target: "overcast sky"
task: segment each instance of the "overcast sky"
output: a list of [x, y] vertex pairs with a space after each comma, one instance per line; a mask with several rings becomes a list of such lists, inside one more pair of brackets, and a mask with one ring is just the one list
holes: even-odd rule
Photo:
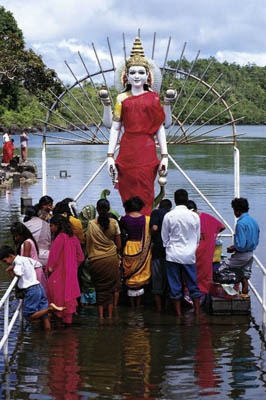
[[144, 0], [140, 1], [124, 0], [0, 0], [0, 4], [12, 12], [19, 26], [23, 32], [27, 48], [31, 48], [43, 57], [44, 61], [49, 68], [54, 68], [61, 79], [71, 84], [70, 74], [63, 60], [68, 61], [77, 76], [82, 77], [84, 70], [79, 61], [76, 51], [80, 51], [91, 73], [99, 70], [91, 44], [93, 42], [103, 66], [107, 68], [111, 65], [108, 46], [105, 38], [109, 37], [116, 64], [123, 59], [123, 45], [122, 34], [125, 33], [127, 51], [128, 55], [139, 27], [146, 56], [151, 57], [153, 36], [156, 31], [155, 60], [162, 66], [170, 35], [172, 39], [169, 54], [169, 59], [178, 59], [185, 41], [187, 44], [185, 54], [188, 59], [192, 60], [200, 49], [200, 57], [208, 57], [213, 56], [220, 61], [234, 62], [240, 64], [254, 63], [260, 66], [266, 66], [266, 0]]

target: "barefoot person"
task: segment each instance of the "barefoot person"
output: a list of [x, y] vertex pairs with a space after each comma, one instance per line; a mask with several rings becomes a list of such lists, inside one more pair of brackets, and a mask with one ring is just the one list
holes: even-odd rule
[[176, 207], [165, 215], [162, 226], [162, 238], [166, 253], [166, 266], [168, 281], [170, 289], [170, 297], [174, 304], [177, 315], [181, 316], [181, 306], [180, 302], [183, 295], [182, 290], [182, 272], [191, 298], [192, 298], [196, 315], [199, 315], [200, 300], [201, 294], [197, 284], [196, 267], [196, 252], [200, 239], [200, 219], [198, 215], [187, 208], [188, 196], [187, 190], [180, 189], [175, 192], [175, 201]]
[[62, 320], [64, 324], [72, 324], [72, 315], [76, 312], [77, 298], [80, 297], [80, 290], [77, 277], [78, 267], [84, 259], [84, 256], [78, 239], [73, 233], [70, 223], [64, 216], [56, 215], [51, 218], [50, 225], [51, 232], [54, 238], [50, 249], [49, 256], [46, 267], [46, 272], [48, 275], [48, 297], [49, 301], [56, 303], [65, 308], [63, 312], [57, 312], [56, 316]]
[[115, 219], [109, 217], [110, 207], [109, 201], [105, 199], [100, 199], [97, 203], [98, 218], [89, 221], [86, 235], [88, 259], [88, 269], [91, 275], [92, 283], [94, 284], [96, 293], [96, 299], [99, 317], [102, 321], [105, 307], [107, 310], [108, 318], [111, 319], [113, 311], [113, 305], [115, 302], [115, 296], [118, 296], [118, 289], [120, 285], [120, 273], [119, 275], [120, 260], [119, 251], [121, 246], [120, 231], [118, 223]]
[[238, 218], [235, 230], [234, 241], [233, 245], [227, 248], [227, 253], [233, 253], [229, 259], [224, 262], [229, 268], [235, 269], [239, 268], [243, 273], [243, 277], [241, 281], [242, 285], [242, 297], [248, 297], [248, 281], [251, 275], [251, 271], [253, 260], [253, 252], [256, 248], [259, 242], [259, 232], [260, 232], [258, 224], [248, 213], [249, 207], [248, 200], [244, 198], [235, 198], [231, 203], [235, 217]]
[[16, 255], [12, 248], [8, 246], [2, 246], [0, 249], [0, 261], [4, 262], [9, 267], [5, 270], [13, 277], [17, 276], [19, 278], [18, 283], [18, 288], [22, 290], [24, 295], [23, 308], [23, 314], [24, 318], [31, 322], [38, 319], [42, 319], [45, 329], [51, 329], [48, 313], [51, 312], [62, 312], [65, 307], [59, 307], [52, 303], [49, 304], [42, 286], [37, 279], [35, 269], [41, 266], [39, 262], [28, 257]]

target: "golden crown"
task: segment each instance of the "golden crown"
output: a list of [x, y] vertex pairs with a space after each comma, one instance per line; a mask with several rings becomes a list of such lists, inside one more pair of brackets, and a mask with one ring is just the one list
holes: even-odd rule
[[144, 54], [144, 52], [141, 41], [139, 37], [137, 37], [134, 42], [131, 52], [130, 56], [126, 62], [126, 65], [127, 69], [132, 66], [143, 66], [148, 69], [149, 69], [149, 63], [147, 59]]

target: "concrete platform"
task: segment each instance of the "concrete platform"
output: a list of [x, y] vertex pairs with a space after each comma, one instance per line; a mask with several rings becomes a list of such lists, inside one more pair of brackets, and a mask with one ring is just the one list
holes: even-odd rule
[[236, 296], [238, 297], [232, 297], [231, 299], [227, 299], [215, 297], [211, 297], [211, 313], [215, 315], [237, 315], [250, 314], [251, 310], [251, 304], [250, 297], [248, 298], [244, 298], [240, 296]]

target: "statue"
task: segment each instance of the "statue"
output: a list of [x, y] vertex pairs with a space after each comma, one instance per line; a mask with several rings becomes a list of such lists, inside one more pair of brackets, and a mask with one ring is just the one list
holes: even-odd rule
[[[117, 73], [121, 78], [124, 89], [117, 97], [114, 112], [112, 117], [111, 103], [106, 89], [102, 88], [99, 93], [104, 109], [103, 121], [105, 126], [111, 129], [107, 156], [109, 174], [118, 178], [118, 189], [123, 202], [134, 196], [140, 196], [145, 203], [143, 214], [150, 215], [154, 198], [154, 181], [158, 170], [161, 180], [161, 184], [165, 184], [168, 165], [168, 155], [165, 128], [169, 127], [172, 121], [170, 104], [176, 94], [173, 89], [167, 90], [163, 108], [161, 104], [159, 95], [161, 80], [161, 72], [154, 62], [145, 57], [140, 39], [136, 37], [130, 56]], [[121, 139], [118, 157], [114, 161], [114, 154], [123, 124], [124, 132]], [[155, 134], [160, 148], [161, 158], [159, 162], [156, 151]]]

